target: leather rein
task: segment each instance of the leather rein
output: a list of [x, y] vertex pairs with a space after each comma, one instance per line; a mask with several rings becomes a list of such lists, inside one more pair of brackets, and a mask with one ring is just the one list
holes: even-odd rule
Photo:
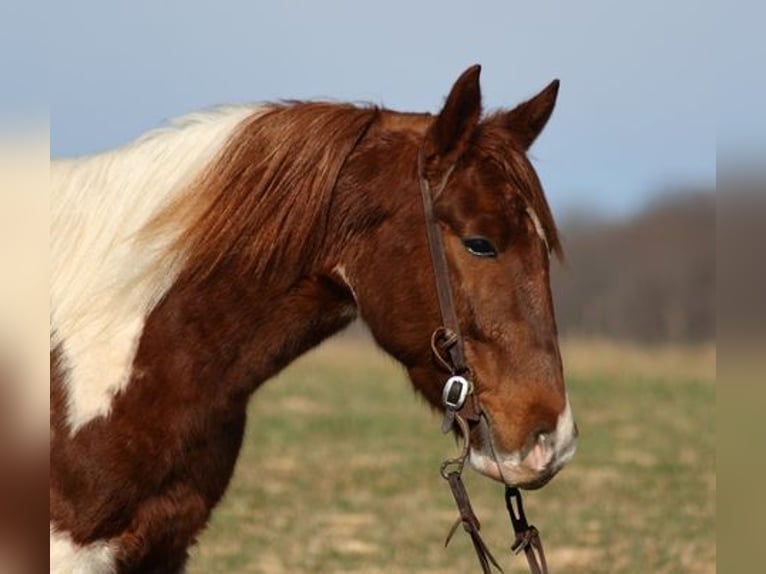
[[[504, 572], [480, 536], [480, 523], [473, 510], [461, 476], [470, 452], [470, 427], [479, 423], [483, 413], [471, 379], [471, 373], [466, 363], [464, 347], [449, 277], [449, 270], [441, 230], [434, 214], [433, 203], [444, 190], [454, 168], [454, 164], [445, 172], [433, 196], [429, 181], [424, 172], [424, 153], [421, 145], [418, 156], [418, 173], [428, 240], [442, 323], [431, 335], [432, 352], [438, 364], [451, 374], [443, 387], [442, 398], [445, 413], [441, 428], [444, 433], [450, 432], [456, 426], [463, 438], [463, 445], [460, 455], [443, 461], [440, 470], [441, 475], [448, 483], [460, 515], [450, 530], [445, 542], [446, 547], [459, 525], [469, 534], [484, 574], [491, 574], [490, 564], [498, 570]], [[505, 498], [515, 536], [511, 549], [516, 554], [524, 551], [531, 574], [547, 574], [548, 571], [539, 531], [528, 523], [524, 512], [520, 491], [515, 487], [506, 485]], [[501, 464], [496, 460], [499, 470]], [[495, 448], [492, 455], [496, 457]]]

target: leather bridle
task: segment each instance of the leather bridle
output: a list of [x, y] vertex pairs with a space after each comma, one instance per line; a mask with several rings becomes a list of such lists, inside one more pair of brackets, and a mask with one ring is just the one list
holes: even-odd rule
[[[484, 574], [491, 574], [490, 564], [504, 572], [480, 536], [480, 523], [473, 510], [461, 476], [466, 461], [470, 453], [470, 427], [479, 423], [483, 415], [489, 427], [489, 420], [483, 412], [473, 385], [470, 369], [466, 363], [463, 341], [449, 277], [449, 270], [440, 226], [434, 215], [433, 203], [444, 190], [454, 168], [454, 164], [447, 169], [432, 197], [430, 184], [424, 169], [424, 151], [421, 145], [418, 155], [418, 173], [428, 240], [442, 323], [431, 335], [431, 346], [434, 358], [450, 375], [443, 388], [442, 401], [445, 408], [445, 414], [442, 424], [442, 432], [446, 433], [457, 427], [463, 438], [463, 445], [460, 455], [443, 461], [440, 471], [443, 478], [448, 482], [459, 512], [459, 517], [449, 532], [445, 543], [446, 547], [460, 523], [470, 536]], [[510, 549], [515, 553], [524, 552], [532, 574], [547, 574], [548, 570], [538, 529], [527, 522], [522, 504], [521, 493], [517, 488], [506, 485], [505, 500], [515, 534], [515, 540]], [[502, 468], [493, 447], [493, 455], [502, 475]]]

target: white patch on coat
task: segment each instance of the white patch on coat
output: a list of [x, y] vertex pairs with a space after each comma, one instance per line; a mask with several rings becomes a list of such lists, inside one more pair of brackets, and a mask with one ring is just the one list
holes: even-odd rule
[[100, 541], [83, 546], [75, 544], [68, 534], [56, 531], [51, 524], [50, 529], [50, 574], [112, 574], [116, 571], [115, 554], [115, 548], [107, 541]]
[[138, 242], [137, 238], [146, 224], [170, 202], [184, 192], [202, 169], [212, 161], [243, 120], [268, 109], [252, 106], [241, 106], [213, 110], [180, 118], [167, 127], [156, 130], [119, 149], [89, 157], [51, 161], [51, 249], [51, 347], [61, 345], [63, 362], [67, 370], [68, 421], [73, 433], [94, 418], [108, 414], [113, 396], [125, 387], [147, 315], [175, 281], [184, 253], [172, 261], [162, 257], [181, 229], [170, 229]]
[[332, 271], [343, 283], [347, 287], [351, 294], [355, 302], [358, 306], [358, 299], [354, 288], [352, 284], [346, 269], [344, 265], [340, 264], [336, 264]]

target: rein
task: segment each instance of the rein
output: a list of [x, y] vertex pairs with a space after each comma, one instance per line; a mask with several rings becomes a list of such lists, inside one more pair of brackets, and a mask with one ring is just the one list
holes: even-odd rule
[[[434, 358], [450, 375], [443, 388], [442, 397], [445, 413], [441, 428], [443, 433], [449, 432], [456, 424], [463, 438], [463, 446], [459, 456], [442, 461], [440, 474], [448, 482], [460, 516], [450, 530], [445, 541], [446, 547], [460, 523], [470, 537], [484, 574], [491, 574], [490, 564], [498, 570], [504, 572], [480, 536], [480, 523], [474, 512], [461, 476], [470, 452], [470, 425], [478, 424], [484, 415], [473, 385], [469, 368], [466, 363], [462, 337], [449, 278], [449, 270], [441, 230], [434, 215], [433, 202], [443, 192], [454, 169], [454, 164], [445, 172], [432, 198], [429, 181], [424, 172], [424, 153], [421, 145], [418, 156], [418, 173], [429, 247], [434, 275], [442, 323], [431, 335], [431, 346]], [[538, 529], [527, 522], [522, 503], [521, 493], [517, 488], [506, 485], [505, 495], [506, 505], [515, 535], [511, 550], [516, 554], [524, 551], [531, 574], [549, 574]], [[493, 456], [502, 476], [502, 470], [493, 447]]]

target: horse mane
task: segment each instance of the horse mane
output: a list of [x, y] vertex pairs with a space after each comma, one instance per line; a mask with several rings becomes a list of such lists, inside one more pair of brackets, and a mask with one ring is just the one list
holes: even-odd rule
[[167, 225], [182, 229], [171, 244], [167, 257], [184, 257], [179, 280], [204, 281], [222, 265], [233, 262], [237, 273], [293, 281], [314, 261], [325, 241], [331, 205], [337, 180], [346, 160], [379, 115], [379, 108], [319, 102], [286, 102], [270, 105], [266, 112], [245, 120], [232, 135], [217, 156], [201, 173], [188, 190], [159, 213], [146, 228], [147, 233], [159, 232]]
[[[164, 232], [169, 227], [177, 231], [164, 256], [170, 261], [182, 260], [178, 279], [185, 282], [204, 281], [223, 265], [233, 264], [237, 274], [292, 282], [304, 274], [326, 244], [329, 218], [337, 180], [346, 160], [381, 114], [378, 107], [322, 102], [284, 102], [268, 105], [266, 110], [242, 122], [217, 155], [199, 174], [186, 192], [178, 196], [156, 215], [144, 229], [144, 235]], [[479, 126], [475, 144], [500, 167], [540, 220], [551, 252], [563, 259], [560, 238], [540, 181], [526, 155], [490, 115]]]

